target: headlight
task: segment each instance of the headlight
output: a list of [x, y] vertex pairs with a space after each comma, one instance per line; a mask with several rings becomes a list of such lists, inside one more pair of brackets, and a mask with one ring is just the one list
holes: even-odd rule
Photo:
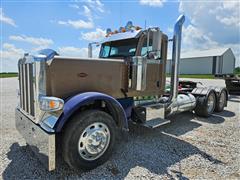
[[51, 112], [61, 110], [63, 108], [64, 102], [62, 99], [55, 97], [50, 97], [42, 96], [44, 97], [40, 97], [39, 104], [41, 110], [44, 111]]

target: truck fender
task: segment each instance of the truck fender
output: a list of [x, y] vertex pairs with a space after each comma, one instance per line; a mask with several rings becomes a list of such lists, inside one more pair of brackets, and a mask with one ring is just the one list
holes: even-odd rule
[[[213, 92], [215, 94], [216, 102], [218, 98], [217, 95], [216, 91], [214, 89], [207, 87], [197, 87], [192, 90], [191, 94], [195, 96], [196, 100], [196, 105], [194, 110], [195, 112], [200, 110], [201, 111], [200, 109], [204, 109], [202, 108], [206, 107], [207, 99], [206, 97], [211, 93], [209, 92]], [[205, 115], [203, 115], [200, 111], [200, 115], [205, 117]]]
[[226, 88], [224, 87], [211, 86], [207, 87], [200, 87], [194, 88], [192, 92], [190, 93], [192, 94], [196, 97], [197, 96], [205, 96], [209, 94], [209, 92], [213, 90], [215, 94], [217, 102], [219, 101], [219, 97], [221, 92], [224, 91], [226, 91], [227, 97], [226, 96], [227, 100], [225, 106], [227, 106], [228, 96], [228, 92]]
[[54, 128], [56, 132], [61, 132], [61, 131], [65, 124], [69, 121], [71, 116], [81, 107], [90, 103], [96, 100], [103, 100], [110, 108], [110, 110], [114, 117], [113, 117], [117, 122], [118, 127], [119, 127], [124, 130], [128, 130], [128, 122], [126, 114], [123, 108], [119, 102], [117, 100], [110, 96], [102, 93], [96, 92], [84, 92], [86, 93], [81, 93], [74, 96], [67, 100], [64, 105], [63, 111], [58, 120]]
[[192, 94], [196, 97], [197, 101], [197, 103], [203, 104], [204, 103], [203, 100], [205, 99], [200, 97], [207, 96], [212, 90], [215, 94], [217, 103], [219, 102], [220, 95], [222, 91], [225, 91], [227, 95], [227, 96], [225, 107], [227, 106], [228, 96], [228, 90], [224, 87], [211, 86], [207, 87], [198, 87], [193, 89], [191, 93]]

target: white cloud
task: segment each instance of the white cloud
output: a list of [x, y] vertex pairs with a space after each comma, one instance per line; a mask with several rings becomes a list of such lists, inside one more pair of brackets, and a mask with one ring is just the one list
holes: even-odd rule
[[86, 2], [88, 6], [90, 6], [93, 10], [97, 10], [98, 12], [103, 13], [105, 12], [104, 5], [104, 4], [100, 2], [102, 1], [96, 0], [87, 0]]
[[19, 55], [23, 55], [24, 51], [22, 50], [24, 49], [16, 48], [15, 45], [7, 43], [4, 43], [3, 46], [3, 50], [1, 56], [3, 59], [11, 57], [15, 58], [19, 58]]
[[229, 2], [226, 0], [225, 1], [213, 2], [212, 1], [208, 2], [204, 1], [205, 2], [197, 2], [181, 1], [180, 4], [179, 9], [181, 13], [185, 13], [185, 15], [189, 18], [190, 22], [194, 25], [204, 33], [214, 40], [222, 43], [226, 43], [239, 42], [240, 40], [239, 32], [240, 14], [239, 12], [240, 2]]
[[90, 29], [94, 27], [94, 25], [93, 21], [76, 20], [75, 20], [70, 20], [66, 21], [58, 21], [58, 24], [72, 27], [76, 29]]
[[79, 48], [71, 46], [67, 46], [65, 47], [61, 47], [57, 50], [59, 50], [59, 54], [62, 56], [66, 56], [79, 57], [87, 57], [88, 51], [88, 49], [86, 48]]
[[1, 51], [0, 52], [0, 58], [1, 56], [0, 62], [1, 66], [0, 68], [0, 72], [17, 72], [17, 63], [20, 58], [23, 57], [24, 51], [23, 49], [17, 48], [16, 49], [15, 45], [7, 43], [4, 43], [2, 47], [3, 47]]
[[[216, 9], [212, 10], [211, 13], [215, 14], [219, 14], [216, 17], [217, 20], [223, 24], [228, 26], [232, 26], [240, 28], [240, 1], [223, 1], [223, 2], [222, 6], [220, 6]], [[222, 13], [223, 11], [225, 12], [224, 14]]]
[[3, 8], [0, 8], [0, 22], [1, 22], [11, 25], [15, 27], [17, 27], [15, 22], [12, 18], [5, 16], [4, 11], [3, 13]]
[[[70, 4], [69, 7], [80, 10], [81, 9], [83, 8], [83, 10], [79, 11], [78, 14], [85, 16], [87, 19], [87, 21], [81, 19], [77, 20], [68, 20], [66, 21], [60, 20], [57, 22], [58, 24], [72, 27], [76, 29], [90, 29], [94, 28], [94, 18], [99, 18], [98, 14], [100, 13], [104, 13], [105, 12], [104, 5], [100, 0], [87, 0], [83, 2], [81, 1], [75, 0], [75, 4]], [[85, 4], [82, 6], [81, 6], [77, 3]]]
[[[62, 56], [78, 57], [87, 57], [88, 55], [88, 48], [79, 48], [71, 46], [67, 46], [65, 47], [60, 47], [58, 50], [59, 54]], [[93, 48], [93, 57], [98, 57], [99, 49], [100, 48]]]
[[153, 7], [162, 7], [164, 2], [166, 1], [164, 0], [141, 0], [139, 1], [141, 5], [147, 5]]
[[80, 7], [76, 4], [70, 4], [69, 7], [76, 9], [80, 9]]
[[240, 65], [240, 24], [240, 14], [239, 12], [240, 2], [232, 2], [227, 1], [213, 2], [212, 1], [206, 2], [207, 1], [202, 2], [198, 1], [199, 2], [184, 1], [180, 1], [179, 10], [180, 12], [185, 14], [188, 19], [190, 20], [190, 24], [183, 27], [183, 51], [194, 50], [217, 48], [223, 47], [232, 48], [237, 60], [235, 65]]
[[193, 25], [189, 25], [186, 27], [183, 26], [183, 30], [182, 35], [183, 33], [182, 42], [184, 48], [189, 50], [194, 48], [195, 49], [203, 49], [203, 48], [207, 49], [212, 47], [217, 46], [217, 42], [216, 42], [212, 40], [204, 33], [200, 30], [194, 26]]
[[83, 6], [84, 10], [83, 15], [86, 16], [90, 21], [92, 18], [92, 13], [90, 9], [86, 6], [85, 5]]
[[40, 48], [46, 48], [53, 44], [53, 41], [51, 39], [41, 38], [41, 37], [39, 38], [28, 36], [23, 35], [19, 36], [21, 35], [15, 36], [17, 35], [13, 35], [8, 37], [10, 38], [8, 39], [21, 42], [29, 43], [33, 45], [38, 46]]
[[98, 41], [102, 38], [105, 37], [106, 33], [105, 31], [99, 28], [97, 28], [96, 31], [89, 32], [85, 33], [82, 33], [82, 39], [90, 41]]

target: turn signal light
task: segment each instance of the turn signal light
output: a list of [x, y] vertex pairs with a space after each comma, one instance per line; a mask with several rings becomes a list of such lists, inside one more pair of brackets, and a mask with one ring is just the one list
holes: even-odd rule
[[60, 110], [62, 109], [64, 105], [64, 101], [62, 99], [55, 97], [48, 97], [44, 96], [40, 98], [39, 103], [40, 109], [43, 111], [51, 112]]
[[137, 26], [133, 26], [133, 24], [130, 20], [125, 27], [120, 27], [118, 32], [117, 30], [113, 31], [109, 28], [106, 30], [106, 36], [104, 37], [108, 37], [114, 34], [120, 33], [124, 33], [128, 31], [131, 31], [143, 29], [141, 27]]
[[137, 26], [136, 25], [135, 29], [138, 30], [143, 29], [141, 27]]

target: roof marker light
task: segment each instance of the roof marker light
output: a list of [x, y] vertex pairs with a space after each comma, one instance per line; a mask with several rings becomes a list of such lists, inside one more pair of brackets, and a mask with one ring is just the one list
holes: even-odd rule
[[133, 27], [133, 25], [132, 21], [128, 21], [125, 27], [128, 31], [129, 30]]
[[119, 32], [126, 32], [126, 29], [124, 27], [120, 27], [119, 30]]
[[141, 27], [137, 26], [135, 26], [135, 29], [138, 30], [143, 29]]
[[106, 36], [104, 37], [108, 37], [114, 34], [120, 33], [124, 33], [128, 31], [131, 31], [132, 32], [136, 30], [138, 31], [138, 30], [142, 29], [141, 27], [137, 26], [133, 26], [133, 25], [132, 21], [128, 21], [125, 27], [120, 27], [119, 30], [116, 30], [112, 31], [109, 27], [106, 31]]
[[112, 32], [111, 28], [107, 28], [106, 33], [109, 34]]

